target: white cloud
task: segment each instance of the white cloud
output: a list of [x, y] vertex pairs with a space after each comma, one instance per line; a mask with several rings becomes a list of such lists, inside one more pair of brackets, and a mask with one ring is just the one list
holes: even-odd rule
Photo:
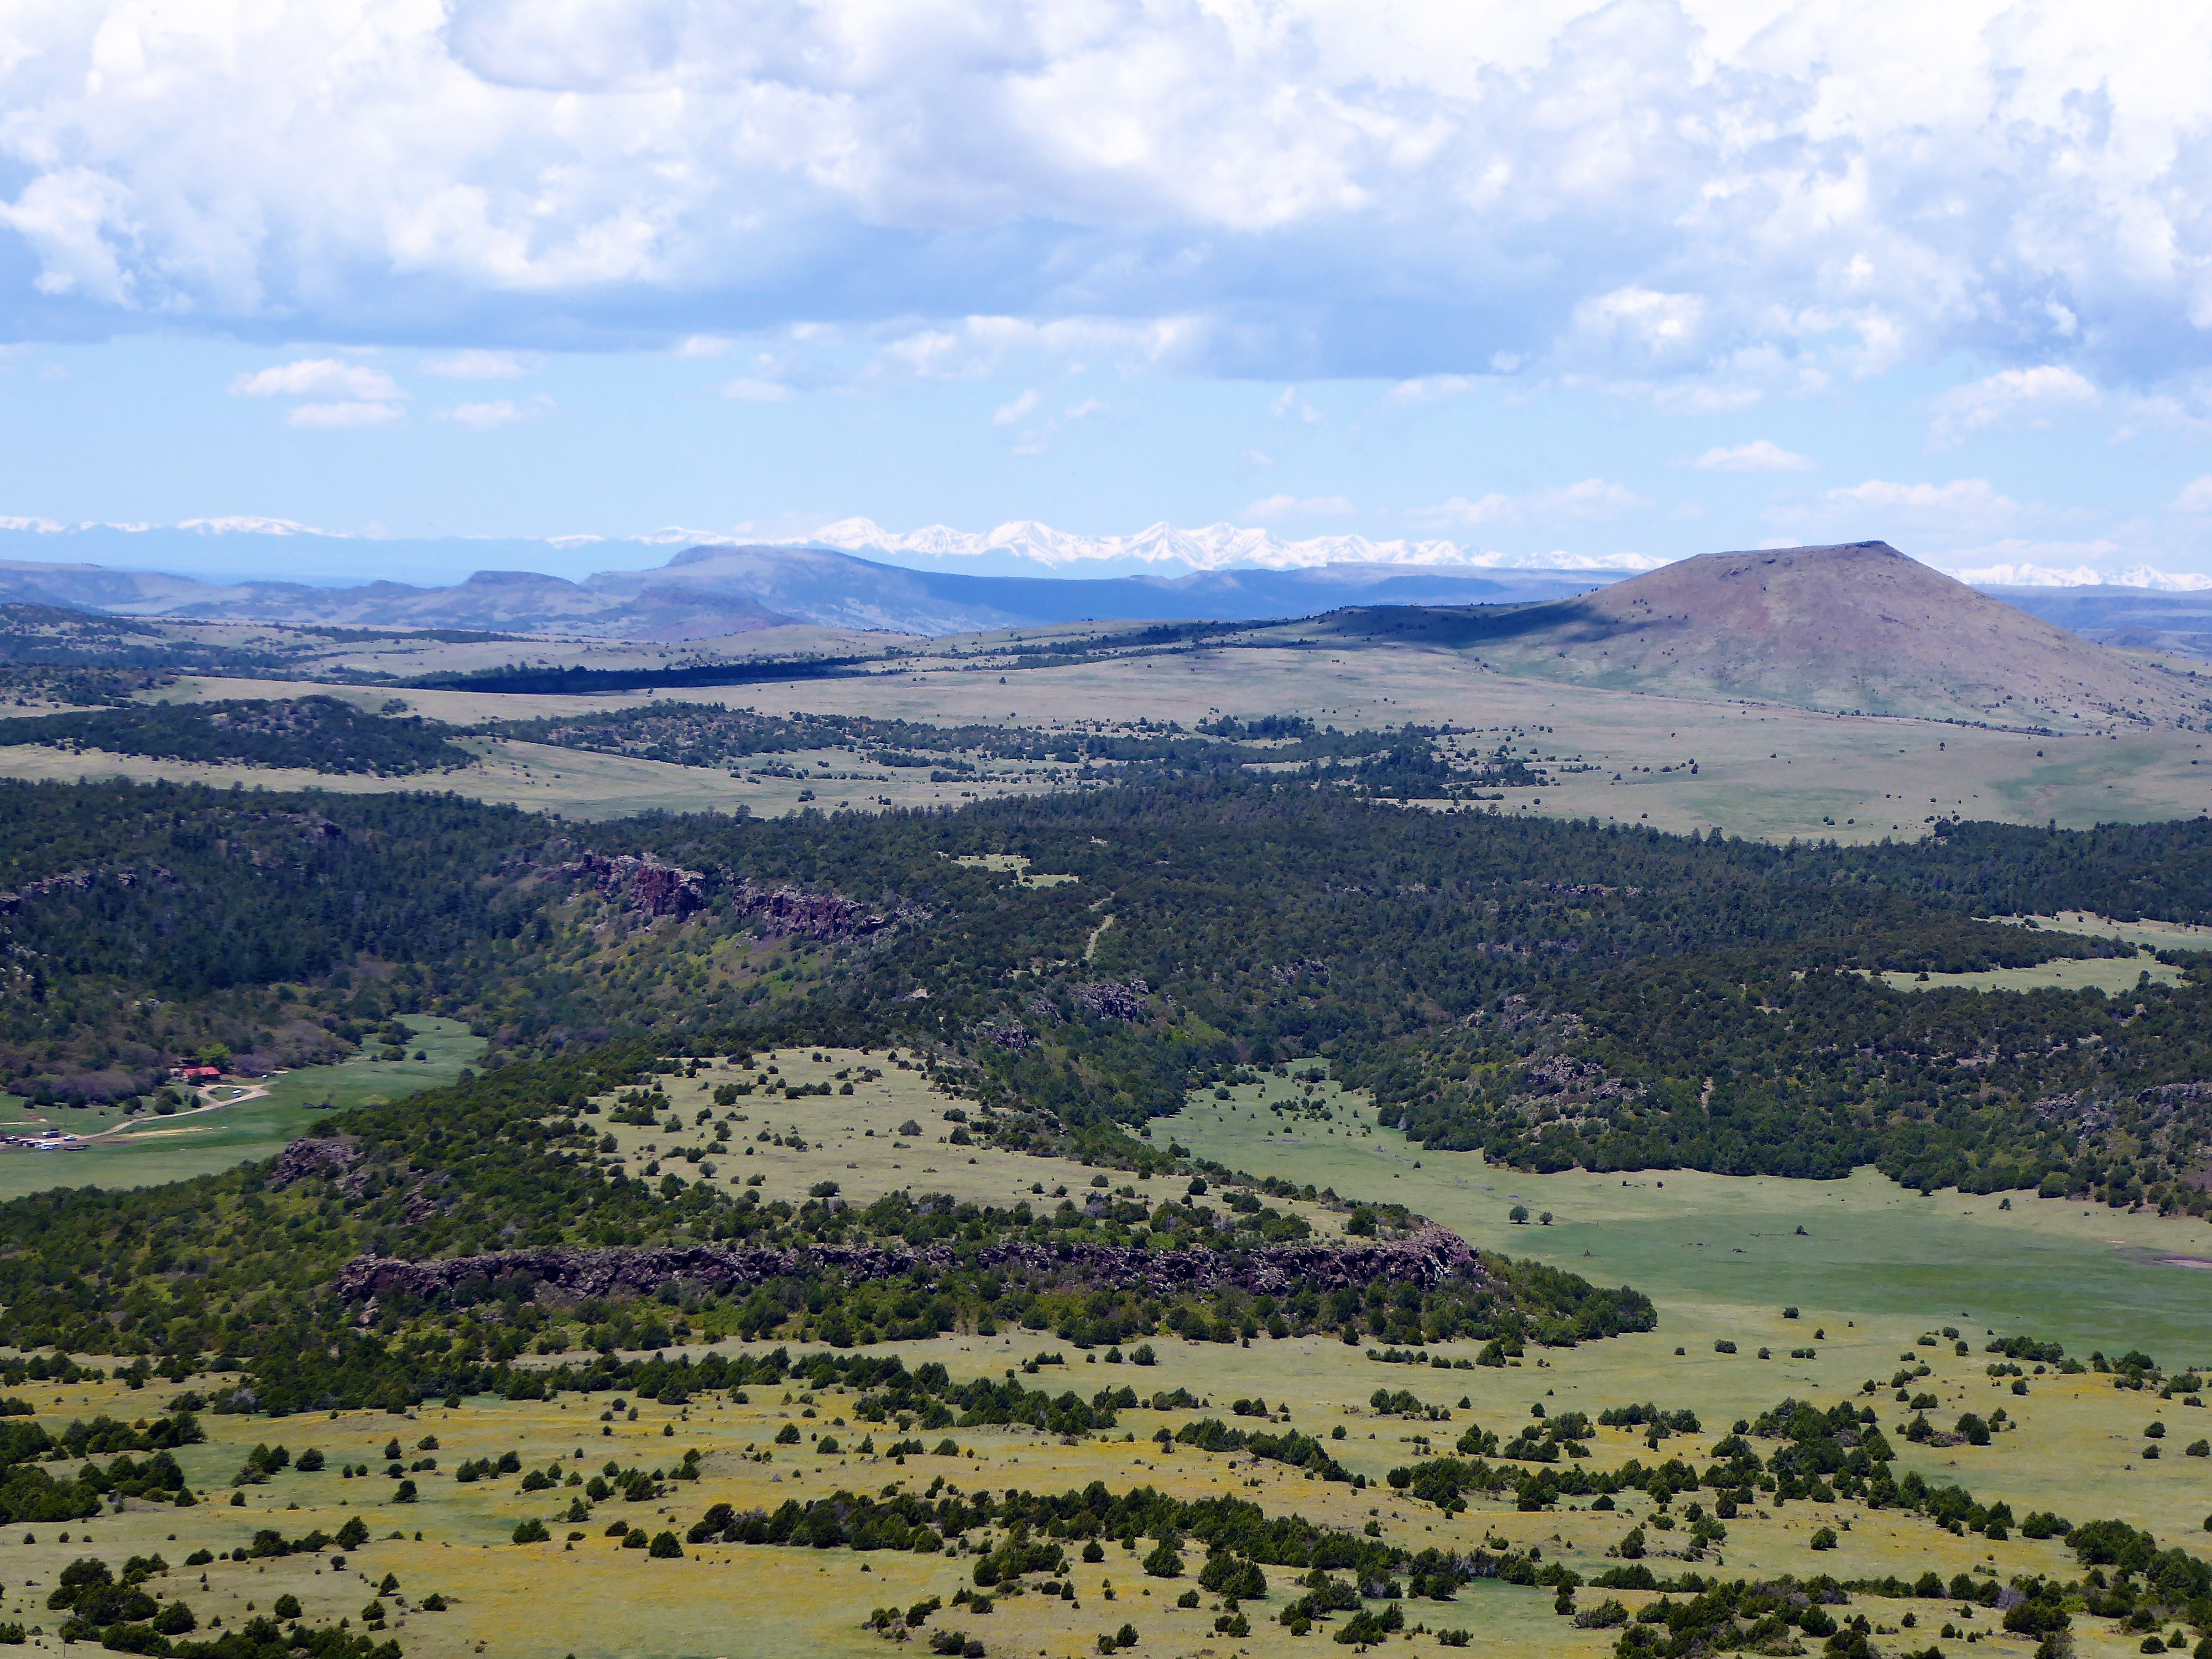
[[1006, 316], [969, 316], [956, 323], [910, 331], [894, 340], [877, 356], [871, 370], [878, 378], [903, 374], [927, 380], [976, 379], [1046, 366], [1085, 366], [1102, 361], [1126, 371], [1188, 367], [1205, 336], [1204, 323], [1193, 317], [1164, 317], [1139, 322], [1111, 318], [1071, 317], [1042, 323]]
[[1347, 562], [1437, 568], [1457, 567], [1489, 569], [1647, 570], [1666, 561], [1635, 551], [1592, 555], [1561, 551], [1518, 553], [1464, 549], [1449, 540], [1375, 542], [1354, 534], [1335, 534], [1285, 543], [1272, 530], [1222, 524], [1188, 530], [1161, 522], [1130, 536], [1088, 536], [1063, 532], [1032, 520], [1004, 524], [987, 532], [965, 532], [940, 525], [908, 532], [891, 532], [866, 519], [850, 519], [812, 526], [778, 539], [818, 544], [876, 556], [905, 556], [936, 562], [1000, 555], [1028, 561], [1055, 571], [1090, 562], [1127, 561], [1154, 567], [1219, 569], [1234, 568], [1298, 568]]
[[676, 349], [675, 356], [686, 359], [704, 360], [720, 359], [732, 349], [732, 342], [720, 337], [706, 334], [694, 334], [684, 339]]
[[1439, 401], [1471, 391], [1478, 383], [1474, 378], [1457, 374], [1439, 374], [1401, 381], [1392, 388], [1389, 395], [1391, 401], [1401, 404], [1419, 404]]
[[1292, 386], [1285, 387], [1268, 404], [1268, 414], [1278, 419], [1285, 418], [1294, 415], [1308, 424], [1316, 423], [1322, 418], [1319, 411], [1300, 397], [1296, 387]]
[[333, 403], [310, 403], [295, 405], [288, 414], [288, 423], [299, 428], [341, 429], [374, 427], [400, 420], [403, 411], [395, 404], [362, 401]]
[[1240, 459], [1245, 465], [1257, 468], [1268, 468], [1274, 465], [1273, 459], [1263, 451], [1256, 448], [1247, 448], [1242, 452]]
[[2027, 368], [2008, 369], [1942, 393], [1931, 401], [1934, 416], [1929, 437], [1931, 448], [1952, 448], [1976, 432], [1992, 428], [2045, 425], [2060, 410], [2094, 404], [2100, 399], [2096, 386], [2077, 371], [2065, 366], [2048, 364]]
[[2212, 512], [2212, 473], [2199, 477], [2183, 487], [2172, 504], [2175, 510], [2185, 512]]
[[1012, 454], [1026, 457], [1045, 453], [1061, 430], [1061, 422], [1076, 422], [1105, 410], [1109, 405], [1096, 398], [1085, 398], [1064, 409], [1058, 418], [1048, 418], [1034, 427], [1024, 425], [1039, 408], [1042, 400], [1040, 392], [1030, 387], [994, 410], [992, 423], [995, 428], [1021, 427], [1011, 447]]
[[1826, 501], [1837, 506], [1882, 508], [1901, 508], [1965, 515], [2001, 515], [2015, 512], [2019, 504], [1997, 492], [1987, 479], [1957, 479], [1946, 483], [1904, 483], [1875, 479], [1854, 486], [1832, 489], [1826, 492]]
[[720, 389], [723, 396], [737, 401], [757, 404], [775, 404], [791, 400], [796, 394], [790, 386], [771, 380], [751, 377], [738, 377], [724, 383]]
[[512, 353], [471, 348], [424, 362], [422, 368], [424, 372], [444, 378], [465, 380], [520, 379], [530, 371], [520, 357]]
[[387, 374], [365, 366], [328, 358], [304, 359], [235, 377], [228, 388], [233, 395], [259, 397], [303, 397], [338, 392], [356, 399], [394, 402], [404, 395]]
[[1733, 447], [1717, 447], [1708, 449], [1692, 464], [1699, 470], [1728, 471], [1777, 472], [1811, 470], [1816, 464], [1808, 457], [1784, 449], [1768, 440], [1761, 439]]
[[[2202, 365], [2212, 317], [2212, 234], [2200, 210], [2212, 13], [2185, 5], [2124, 27], [2106, 9], [1993, 1], [1732, 6], [1652, 0], [1520, 7], [1322, 0], [1273, 7], [767, 0], [736, 8], [668, 0], [447, 0], [436, 4], [246, 6], [82, 0], [10, 7], [0, 49], [0, 240], [27, 273], [9, 320], [18, 337], [153, 327], [270, 337], [418, 342], [495, 313], [518, 347], [660, 344], [707, 356], [732, 316], [768, 331], [828, 315], [884, 350], [878, 373], [965, 377], [1039, 355], [1226, 374], [1265, 384], [1372, 375], [1427, 394], [1465, 376], [1472, 340], [1499, 371], [1699, 384], [1692, 407], [1778, 392], [1728, 367], [1746, 349], [1771, 350], [1791, 381], [1996, 354], [2003, 374], [2148, 388]], [[2085, 400], [2050, 382], [2026, 401], [1935, 410], [1945, 442], [1996, 422], [2049, 418]]]
[[1263, 521], [1295, 517], [1350, 516], [1355, 510], [1352, 502], [1340, 495], [1299, 498], [1289, 494], [1276, 494], [1252, 502], [1245, 510], [1246, 517]]
[[138, 226], [129, 187], [86, 167], [64, 166], [31, 179], [14, 204], [0, 201], [0, 222], [16, 231], [37, 254], [41, 268], [33, 284], [39, 293], [53, 296], [79, 295], [114, 307], [133, 307], [139, 298], [136, 275], [125, 264]]
[[1573, 333], [1578, 353], [1602, 361], [1648, 363], [1656, 367], [1689, 364], [1694, 360], [1707, 310], [1705, 301], [1695, 294], [1662, 292], [1633, 284], [1583, 300], [1573, 310]]

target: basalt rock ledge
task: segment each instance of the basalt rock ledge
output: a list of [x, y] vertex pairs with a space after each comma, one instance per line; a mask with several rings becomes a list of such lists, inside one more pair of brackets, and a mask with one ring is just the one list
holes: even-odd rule
[[1156, 1295], [1236, 1289], [1257, 1295], [1364, 1286], [1378, 1280], [1433, 1287], [1453, 1280], [1479, 1286], [1486, 1276], [1471, 1246], [1447, 1229], [1430, 1225], [1399, 1241], [1269, 1245], [1247, 1249], [1190, 1249], [1164, 1250], [1078, 1242], [1047, 1244], [1017, 1241], [957, 1251], [948, 1246], [810, 1245], [787, 1249], [703, 1245], [585, 1249], [557, 1247], [514, 1250], [422, 1261], [380, 1256], [358, 1256], [343, 1269], [334, 1288], [349, 1302], [403, 1297], [429, 1302], [472, 1283], [495, 1296], [520, 1280], [568, 1297], [617, 1298], [646, 1295], [672, 1281], [707, 1289], [749, 1288], [779, 1279], [823, 1277], [865, 1281], [918, 1274], [931, 1279], [958, 1271], [995, 1270], [1056, 1280], [1142, 1285]]

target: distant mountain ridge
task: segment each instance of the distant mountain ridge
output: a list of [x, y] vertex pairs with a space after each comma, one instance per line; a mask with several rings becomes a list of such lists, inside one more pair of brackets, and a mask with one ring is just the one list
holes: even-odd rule
[[2171, 651], [2212, 660], [2212, 590], [2165, 591], [2099, 586], [2091, 587], [1985, 588], [2010, 604], [2095, 642], [2119, 647]]
[[1358, 605], [1477, 605], [1526, 602], [1587, 591], [1594, 579], [1557, 574], [1484, 573], [1390, 565], [1333, 565], [1291, 570], [1223, 570], [1172, 578], [994, 576], [898, 568], [819, 547], [704, 545], [687, 549], [652, 570], [599, 572], [580, 581], [523, 570], [478, 570], [450, 587], [383, 581], [339, 589], [269, 580], [224, 583], [95, 565], [0, 560], [0, 601], [45, 604], [129, 617], [369, 627], [438, 628], [661, 641], [720, 637], [794, 623], [933, 635], [1090, 620], [1256, 620]]

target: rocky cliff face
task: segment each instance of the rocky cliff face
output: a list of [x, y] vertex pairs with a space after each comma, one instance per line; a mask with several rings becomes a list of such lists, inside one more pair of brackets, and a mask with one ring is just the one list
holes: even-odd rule
[[1454, 1232], [1431, 1225], [1401, 1241], [1267, 1246], [1249, 1250], [1182, 1249], [1161, 1251], [1092, 1243], [1004, 1243], [959, 1253], [946, 1246], [815, 1245], [792, 1249], [702, 1246], [600, 1249], [525, 1249], [427, 1261], [363, 1256], [346, 1265], [335, 1285], [342, 1297], [358, 1302], [399, 1293], [425, 1301], [473, 1279], [495, 1289], [521, 1279], [572, 1297], [624, 1297], [647, 1294], [672, 1281], [706, 1289], [748, 1288], [780, 1279], [824, 1275], [861, 1280], [995, 1269], [1050, 1281], [1142, 1285], [1157, 1295], [1234, 1288], [1255, 1294], [1363, 1287], [1377, 1281], [1435, 1286], [1453, 1279], [1478, 1284], [1484, 1275], [1474, 1249]]

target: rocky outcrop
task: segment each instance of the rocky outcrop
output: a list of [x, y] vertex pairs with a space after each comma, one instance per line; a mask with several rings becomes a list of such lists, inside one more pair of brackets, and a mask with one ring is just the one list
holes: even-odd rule
[[426, 1301], [471, 1280], [494, 1285], [522, 1278], [572, 1297], [644, 1296], [674, 1280], [707, 1289], [745, 1289], [782, 1279], [823, 1276], [857, 1280], [991, 1270], [1054, 1280], [1143, 1286], [1154, 1294], [1237, 1289], [1255, 1294], [1364, 1287], [1378, 1280], [1433, 1286], [1452, 1280], [1480, 1281], [1483, 1273], [1472, 1247], [1449, 1230], [1432, 1226], [1398, 1241], [1272, 1245], [1248, 1250], [1161, 1250], [1085, 1243], [988, 1244], [964, 1253], [946, 1246], [811, 1245], [788, 1249], [701, 1245], [613, 1249], [537, 1249], [422, 1261], [363, 1255], [347, 1264], [336, 1283], [341, 1297], [356, 1301], [402, 1295]]
[[627, 854], [611, 857], [589, 851], [574, 861], [561, 866], [555, 872], [559, 877], [592, 879], [602, 896], [654, 917], [684, 917], [706, 907], [703, 873], [663, 863], [650, 854], [641, 858]]
[[317, 1176], [341, 1177], [349, 1173], [358, 1158], [357, 1150], [350, 1140], [343, 1138], [307, 1138], [292, 1142], [279, 1154], [269, 1179], [270, 1186], [282, 1189], [300, 1180]]
[[1141, 1021], [1145, 1013], [1144, 1000], [1149, 994], [1148, 983], [1140, 977], [1133, 977], [1125, 981], [1103, 981], [1079, 984], [1073, 992], [1078, 1006], [1096, 1017], [1128, 1022]]
[[2070, 1127], [2082, 1133], [2094, 1133], [2112, 1127], [2117, 1120], [2112, 1109], [2087, 1091], [2076, 1091], [2050, 1097], [2032, 1103], [2032, 1109], [2045, 1121]]
[[890, 919], [870, 911], [859, 902], [832, 892], [816, 892], [790, 885], [767, 887], [747, 879], [738, 883], [733, 895], [736, 916], [754, 921], [763, 937], [801, 937], [823, 942], [864, 937], [888, 927]]

